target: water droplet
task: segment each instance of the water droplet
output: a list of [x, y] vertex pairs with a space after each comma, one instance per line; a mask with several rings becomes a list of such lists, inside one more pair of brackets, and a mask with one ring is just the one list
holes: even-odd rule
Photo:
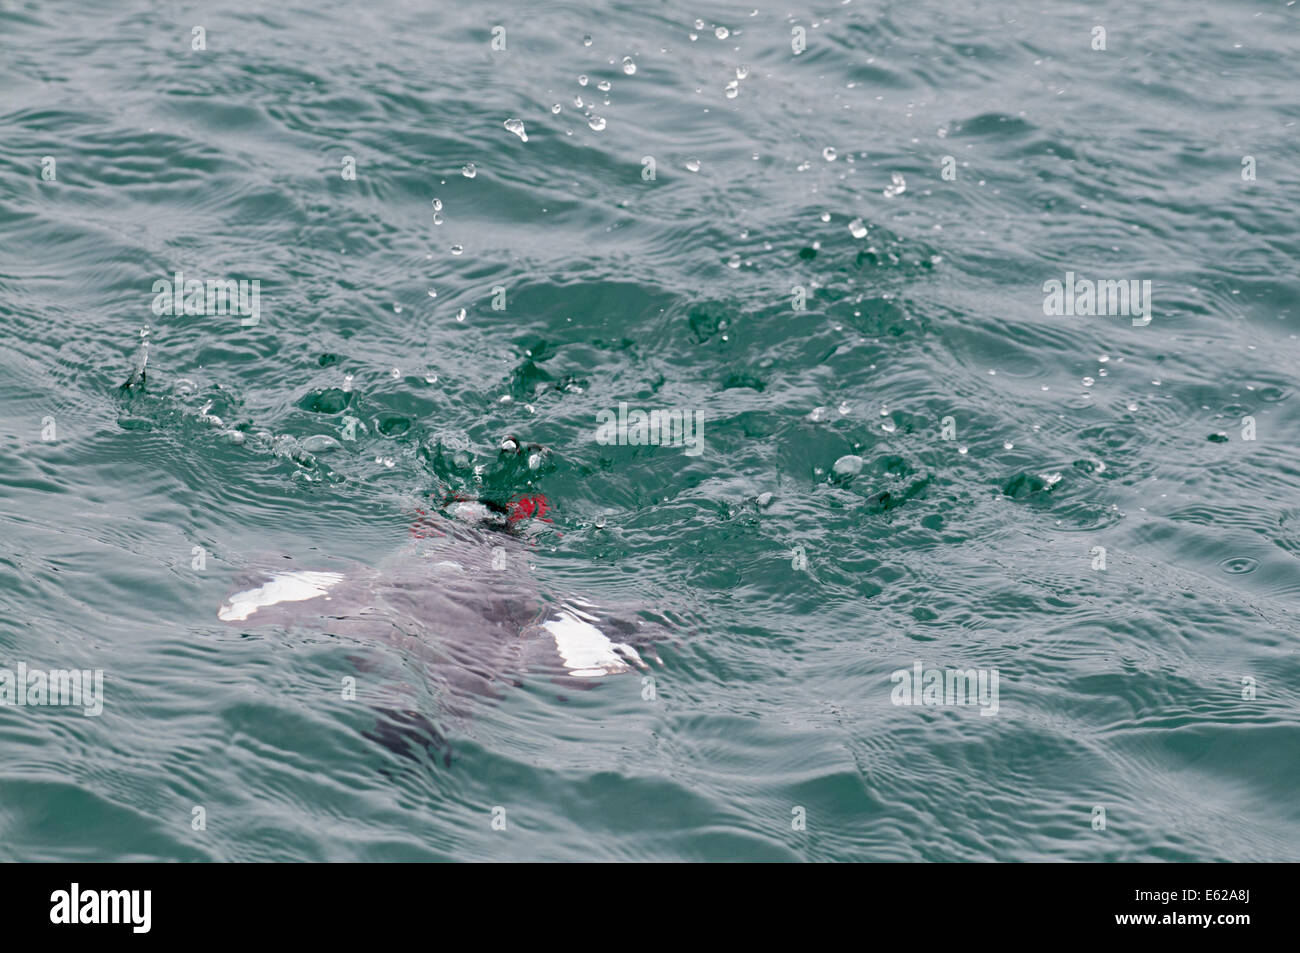
[[855, 218], [849, 224], [849, 230], [855, 239], [861, 239], [865, 238], [868, 232], [867, 228], [861, 218]]
[[729, 30], [724, 26], [717, 26], [714, 31], [716, 37], [721, 40], [726, 39], [729, 35]]
[[443, 224], [444, 218], [441, 213], [435, 212], [433, 218], [433, 223], [437, 226]]
[[841, 457], [833, 463], [832, 473], [836, 476], [841, 478], [855, 476], [863, 470], [864, 460], [859, 456], [850, 454]]
[[837, 157], [837, 151], [832, 147], [829, 146], [823, 149], [823, 156], [826, 161], [831, 162], [835, 161]]
[[462, 175], [468, 178], [473, 178], [476, 176], [477, 172], [475, 164], [471, 162], [462, 167]]
[[606, 127], [606, 120], [602, 117], [594, 116], [589, 120], [588, 124], [591, 129], [595, 131], [603, 131]]
[[452, 255], [458, 256], [462, 254], [464, 249], [462, 245], [458, 244], [453, 244], [450, 249]]
[[750, 71], [750, 67], [746, 65], [736, 67], [736, 78], [742, 80], [748, 77]]
[[820, 422], [826, 419], [829, 413], [829, 409], [823, 406], [815, 408], [810, 412], [809, 417], [813, 422]]
[[741, 258], [739, 254], [733, 254], [728, 261], [728, 266], [733, 269], [739, 269], [741, 264]]
[[685, 168], [692, 172], [698, 172], [702, 166], [698, 159], [690, 159], [685, 162]]
[[592, 36], [588, 34], [583, 36], [582, 40], [582, 44], [587, 47], [591, 46], [593, 41]]
[[523, 142], [527, 142], [528, 138], [522, 121], [518, 119], [508, 119], [503, 123], [506, 129], [519, 137]]
[[1092, 387], [1095, 383], [1095, 379], [1089, 376], [1085, 376], [1082, 380], [1082, 385], [1086, 387]]
[[397, 380], [401, 378], [401, 372], [399, 368], [393, 368], [390, 374], [393, 379]]
[[437, 298], [437, 293], [435, 289], [429, 289], [427, 293], [429, 297], [433, 298]]
[[583, 104], [583, 99], [579, 96], [575, 96], [573, 101], [575, 108], [582, 108]]
[[724, 91], [726, 98], [733, 99], [737, 97], [738, 93], [738, 82], [734, 80], [728, 83]]
[[1005, 441], [1003, 445], [1005, 450], [1010, 450], [1014, 449], [1014, 443], [1009, 441]]
[[968, 455], [968, 447], [962, 446], [958, 448], [959, 454], [964, 455]]
[[341, 445], [334, 437], [327, 435], [313, 435], [302, 439], [301, 448], [310, 453], [320, 453], [338, 449], [341, 449]]
[[579, 85], [584, 87], [588, 85], [589, 79], [587, 75], [583, 74], [578, 76]]
[[602, 80], [597, 84], [597, 88], [601, 91], [608, 92], [612, 87], [611, 81], [606, 80]]
[[459, 322], [464, 322], [467, 316], [467, 312], [465, 308], [462, 308], [457, 311], [456, 316], [456, 320]]
[[906, 190], [906, 183], [902, 174], [897, 172], [891, 173], [891, 185], [886, 187], [882, 193], [887, 197], [893, 197], [903, 194]]
[[553, 114], [557, 114], [561, 112], [562, 108], [561, 104], [556, 103], [552, 105], [551, 110]]
[[443, 204], [441, 200], [435, 197], [432, 201], [432, 205], [435, 212], [442, 210]]
[[696, 30], [700, 30], [704, 29], [705, 25], [703, 19], [696, 19], [694, 22], [694, 27]]
[[888, 433], [894, 433], [897, 428], [895, 423], [892, 419], [888, 419], [882, 422], [882, 430]]
[[395, 313], [402, 313], [402, 308], [400, 304], [394, 303], [393, 305], [393, 309]]
[[624, 56], [622, 63], [623, 72], [627, 75], [634, 75], [637, 69], [636, 65], [630, 56]]
[[1218, 564], [1226, 572], [1232, 574], [1245, 574], [1251, 572], [1259, 566], [1259, 561], [1250, 557], [1240, 556], [1242, 557], [1233, 557], [1222, 561]]

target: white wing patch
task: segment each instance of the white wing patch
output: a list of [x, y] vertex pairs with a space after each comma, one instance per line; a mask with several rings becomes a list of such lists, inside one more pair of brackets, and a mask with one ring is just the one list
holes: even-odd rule
[[613, 643], [600, 630], [580, 616], [580, 610], [560, 607], [556, 617], [545, 622], [543, 626], [554, 638], [557, 650], [573, 677], [598, 677], [630, 671], [629, 659], [642, 668], [644, 663], [634, 648], [623, 643]]
[[223, 621], [243, 621], [263, 607], [289, 602], [304, 601], [324, 595], [335, 585], [344, 578], [343, 574], [330, 572], [293, 571], [274, 574], [271, 579], [260, 587], [234, 594], [218, 611], [218, 618]]

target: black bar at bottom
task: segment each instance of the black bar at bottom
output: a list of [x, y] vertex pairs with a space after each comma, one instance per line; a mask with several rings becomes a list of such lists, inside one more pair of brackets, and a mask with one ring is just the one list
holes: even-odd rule
[[1223, 945], [1291, 936], [1292, 914], [1286, 910], [1293, 870], [1280, 865], [824, 865], [810, 870], [740, 864], [706, 871], [691, 865], [622, 865], [616, 871], [576, 864], [559, 871], [532, 865], [262, 865], [37, 864], [0, 866], [0, 916], [9, 944], [27, 937], [138, 942], [154, 938], [214, 941], [291, 937], [296, 941], [368, 942], [412, 932], [432, 940], [449, 928], [482, 932], [485, 942], [500, 942], [499, 930], [526, 927], [536, 942], [605, 934], [608, 942], [616, 930], [662, 930], [660, 940], [677, 942], [720, 934], [735, 940], [784, 924], [815, 939], [832, 926], [870, 943], [892, 935], [937, 948], [1000, 937], [1135, 938], [1182, 943], [1195, 937]]

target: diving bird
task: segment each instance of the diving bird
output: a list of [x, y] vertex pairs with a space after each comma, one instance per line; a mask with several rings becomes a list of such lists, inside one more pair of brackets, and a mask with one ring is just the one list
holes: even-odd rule
[[[399, 649], [441, 691], [443, 712], [465, 716], [473, 698], [492, 698], [529, 675], [548, 677], [572, 688], [588, 687], [598, 679], [647, 669], [650, 662], [662, 664], [653, 646], [668, 630], [660, 623], [637, 617], [644, 613], [611, 611], [577, 596], [544, 597], [528, 570], [532, 555], [524, 527], [545, 517], [549, 503], [538, 493], [504, 505], [474, 500], [453, 500], [440, 509], [421, 514], [408, 541], [374, 568], [360, 565], [347, 570], [283, 569], [260, 574], [250, 586], [230, 595], [217, 610], [218, 620], [244, 629], [269, 625], [320, 630], [362, 646], [379, 643]], [[373, 737], [398, 751], [407, 747], [412, 735], [449, 756], [446, 740], [416, 700], [420, 686], [384, 684], [376, 709], [381, 723]], [[359, 668], [358, 685], [364, 681], [369, 663], [364, 656], [352, 660]]]

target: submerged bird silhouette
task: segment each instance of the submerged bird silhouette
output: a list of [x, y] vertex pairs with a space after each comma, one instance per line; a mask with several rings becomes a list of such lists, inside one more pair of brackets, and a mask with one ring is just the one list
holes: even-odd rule
[[[662, 623], [638, 617], [644, 612], [610, 610], [575, 596], [545, 597], [529, 571], [530, 550], [526, 529], [547, 518], [551, 506], [544, 496], [532, 493], [505, 504], [469, 499], [453, 499], [432, 511], [419, 510], [408, 541], [397, 552], [374, 567], [358, 566], [348, 570], [282, 570], [260, 575], [260, 583], [231, 594], [217, 611], [218, 620], [243, 627], [270, 625], [313, 628], [363, 644], [381, 643], [401, 649], [405, 658], [419, 660], [423, 677], [442, 688], [441, 710], [463, 716], [472, 697], [499, 697], [501, 689], [532, 675], [546, 676], [572, 687], [588, 687], [597, 679], [662, 664], [653, 647], [668, 631]], [[416, 686], [382, 686], [383, 701], [374, 707], [381, 723], [371, 737], [395, 750], [409, 754], [412, 739], [450, 760], [450, 749], [443, 734], [413, 698], [422, 694]], [[361, 673], [371, 667], [365, 658], [352, 658]]]

